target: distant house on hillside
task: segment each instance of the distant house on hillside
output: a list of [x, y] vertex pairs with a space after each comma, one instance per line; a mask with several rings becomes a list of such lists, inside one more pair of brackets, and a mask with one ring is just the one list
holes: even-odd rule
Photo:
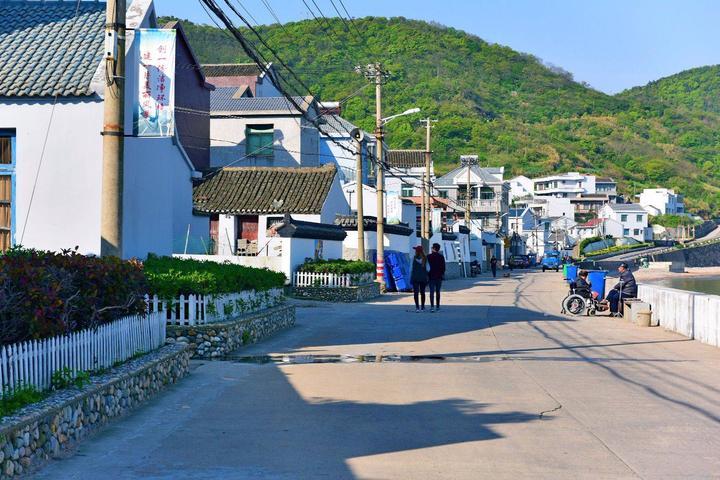
[[642, 193], [637, 195], [639, 204], [651, 215], [655, 216], [667, 214], [685, 214], [684, 203], [684, 199], [682, 195], [676, 194], [674, 190], [663, 188], [656, 188], [654, 189], [644, 189]]
[[[78, 246], [82, 253], [99, 254], [101, 246], [101, 192], [102, 188], [104, 87], [107, 77], [104, 60], [105, 4], [97, 2], [13, 2], [0, 2], [0, 251], [19, 244], [40, 249], [57, 250]], [[148, 253], [169, 254], [181, 247], [189, 227], [197, 235], [203, 234], [192, 213], [192, 181], [208, 162], [207, 142], [203, 137], [209, 129], [208, 116], [197, 115], [191, 120], [178, 111], [176, 134], [168, 137], [133, 137], [133, 114], [137, 97], [131, 94], [137, 86], [139, 75], [137, 29], [157, 28], [153, 0], [133, 0], [127, 10], [127, 42], [124, 162], [123, 228], [123, 257], [145, 257]], [[203, 110], [209, 103], [210, 86], [206, 82], [178, 23], [169, 26], [176, 31], [176, 61], [190, 67], [173, 77], [177, 106]]]
[[615, 238], [632, 238], [640, 242], [646, 241], [652, 239], [652, 229], [648, 228], [648, 213], [640, 204], [607, 204], [599, 211], [599, 218], [609, 220], [602, 223], [602, 236], [609, 235]]

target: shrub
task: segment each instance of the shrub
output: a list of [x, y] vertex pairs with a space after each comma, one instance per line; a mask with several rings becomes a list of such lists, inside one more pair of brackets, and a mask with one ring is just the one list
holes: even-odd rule
[[637, 244], [615, 246], [604, 249], [599, 250], [589, 253], [584, 256], [591, 257], [613, 253], [645, 247], [649, 247], [651, 245], [647, 243], [635, 243]]
[[0, 418], [11, 414], [27, 405], [41, 401], [47, 395], [31, 386], [19, 386], [13, 390], [4, 392], [0, 397]]
[[374, 264], [366, 261], [337, 259], [333, 260], [323, 260], [308, 260], [297, 269], [302, 272], [321, 273], [348, 274], [354, 274], [371, 273], [375, 271], [376, 267]]
[[144, 263], [144, 271], [149, 284], [149, 292], [165, 299], [171, 299], [179, 295], [200, 294], [224, 294], [247, 290], [254, 290], [261, 291], [282, 287], [285, 283], [286, 279], [284, 274], [266, 269], [248, 267], [227, 263], [220, 263], [168, 257], [159, 257], [150, 255]]
[[603, 238], [599, 236], [594, 236], [592, 237], [586, 238], [581, 241], [579, 245], [579, 249], [580, 253], [582, 253], [587, 245], [603, 240]]
[[143, 297], [148, 289], [140, 264], [132, 261], [124, 261], [114, 257], [102, 258], [85, 256], [69, 250], [58, 253], [19, 248], [10, 250], [0, 257], [0, 344], [5, 344], [60, 335], [87, 328], [94, 328], [127, 315], [145, 313], [146, 307]]

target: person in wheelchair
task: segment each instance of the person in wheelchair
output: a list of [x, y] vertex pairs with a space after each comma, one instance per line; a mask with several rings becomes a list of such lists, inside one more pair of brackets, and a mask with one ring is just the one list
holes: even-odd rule
[[577, 294], [583, 297], [588, 299], [593, 298], [592, 292], [592, 288], [591, 284], [588, 280], [589, 271], [585, 270], [581, 270], [578, 275], [575, 281], [571, 282], [570, 286], [573, 293]]

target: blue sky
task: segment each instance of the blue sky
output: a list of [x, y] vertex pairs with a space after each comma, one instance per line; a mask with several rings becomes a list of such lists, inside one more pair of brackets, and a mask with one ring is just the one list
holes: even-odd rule
[[[573, 73], [577, 81], [585, 81], [601, 91], [613, 93], [693, 67], [720, 63], [720, 0], [409, 0], [343, 0], [352, 16], [397, 16], [434, 21], [473, 33], [486, 40], [505, 45], [517, 50], [533, 54]], [[201, 23], [211, 23], [197, 0], [155, 0], [159, 15], [172, 15]], [[264, 0], [270, 4], [283, 22], [311, 18], [301, 0]], [[261, 0], [240, 0], [260, 23], [273, 23], [272, 18]], [[315, 0], [327, 17], [335, 15], [330, 0]]]

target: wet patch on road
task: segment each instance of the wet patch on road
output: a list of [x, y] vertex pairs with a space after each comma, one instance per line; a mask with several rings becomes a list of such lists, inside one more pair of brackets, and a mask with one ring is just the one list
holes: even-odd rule
[[329, 355], [325, 354], [309, 355], [233, 355], [227, 356], [222, 360], [238, 363], [254, 364], [261, 365], [266, 364], [283, 365], [306, 364], [349, 363], [484, 363], [508, 360], [506, 357], [496, 356], [456, 356], [434, 355], [397, 355], [375, 354], [351, 355]]

